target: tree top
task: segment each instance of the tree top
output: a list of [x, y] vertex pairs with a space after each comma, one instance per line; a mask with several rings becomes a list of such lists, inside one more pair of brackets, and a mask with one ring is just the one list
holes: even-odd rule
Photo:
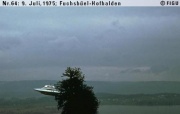
[[84, 73], [83, 75], [80, 68], [76, 68], [75, 66], [75, 68], [67, 67], [66, 71], [65, 69], [65, 74], [64, 72], [62, 77], [67, 77], [71, 79], [76, 78], [81, 79], [79, 80], [84, 80]]

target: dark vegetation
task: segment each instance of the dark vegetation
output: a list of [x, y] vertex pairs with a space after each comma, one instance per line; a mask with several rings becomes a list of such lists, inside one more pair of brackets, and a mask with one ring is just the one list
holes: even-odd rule
[[56, 84], [56, 88], [61, 92], [55, 96], [55, 99], [58, 103], [58, 109], [62, 109], [62, 113], [60, 114], [97, 114], [97, 112], [99, 104], [98, 100], [95, 95], [93, 91], [93, 87], [86, 85], [84, 80], [84, 76], [80, 70], [80, 68], [74, 68], [68, 67], [65, 71], [65, 72], [62, 77], [63, 77], [67, 78], [61, 81], [60, 81]]

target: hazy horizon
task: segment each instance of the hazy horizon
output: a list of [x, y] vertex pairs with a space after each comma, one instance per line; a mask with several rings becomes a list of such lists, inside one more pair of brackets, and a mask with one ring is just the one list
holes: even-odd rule
[[80, 7], [76, 8], [7, 8], [1, 7], [0, 14], [1, 15], [0, 22], [0, 81], [29, 80], [60, 80], [62, 74], [67, 67], [80, 67], [85, 75], [85, 79], [89, 81], [180, 81], [180, 70], [180, 55], [179, 51], [180, 47], [180, 9], [175, 7], [141, 7], [99, 8], [84, 8]]

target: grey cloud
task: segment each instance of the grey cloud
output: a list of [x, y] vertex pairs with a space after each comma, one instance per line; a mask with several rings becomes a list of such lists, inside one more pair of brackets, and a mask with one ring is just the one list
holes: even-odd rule
[[[3, 16], [0, 20], [0, 34], [0, 51], [0, 60], [1, 58], [0, 65], [1, 71], [0, 76], [10, 76], [14, 73], [17, 79], [45, 79], [49, 78], [50, 72], [58, 72], [57, 68], [64, 69], [68, 66], [79, 66], [85, 69], [85, 73], [89, 74], [88, 77], [89, 80], [101, 80], [106, 77], [106, 80], [113, 78], [119, 80], [150, 80], [151, 78], [154, 80], [168, 79], [167, 77], [159, 76], [162, 78], [156, 78], [155, 74], [145, 74], [144, 79], [142, 72], [136, 72], [140, 74], [123, 74], [121, 69], [125, 67], [133, 67], [135, 68], [140, 66], [145, 67], [145, 66], [149, 67], [159, 65], [174, 66], [178, 64], [180, 55], [178, 51], [180, 39], [179, 40], [180, 33], [178, 32], [180, 28], [179, 19], [179, 8], [83, 8], [65, 8], [61, 9], [53, 8], [24, 8], [23, 10], [20, 8], [12, 9], [14, 8], [3, 8], [0, 12]], [[31, 75], [37, 75], [37, 77], [31, 78]], [[44, 77], [42, 72], [46, 73], [48, 74]], [[56, 78], [55, 73], [52, 73], [55, 80]], [[7, 72], [9, 70], [13, 73]]]
[[2, 51], [7, 50], [18, 46], [22, 43], [21, 42], [19, 39], [12, 37], [9, 38], [8, 36], [8, 38], [2, 37], [0, 39], [0, 50]]
[[114, 29], [119, 29], [119, 31], [124, 31], [125, 29], [125, 28], [119, 21], [121, 20], [116, 20], [112, 22], [112, 25], [116, 28]]

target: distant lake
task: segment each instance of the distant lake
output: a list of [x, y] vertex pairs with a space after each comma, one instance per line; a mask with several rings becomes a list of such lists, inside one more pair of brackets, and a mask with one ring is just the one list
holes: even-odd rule
[[130, 106], [114, 105], [103, 105], [99, 107], [99, 114], [180, 114], [180, 106]]

